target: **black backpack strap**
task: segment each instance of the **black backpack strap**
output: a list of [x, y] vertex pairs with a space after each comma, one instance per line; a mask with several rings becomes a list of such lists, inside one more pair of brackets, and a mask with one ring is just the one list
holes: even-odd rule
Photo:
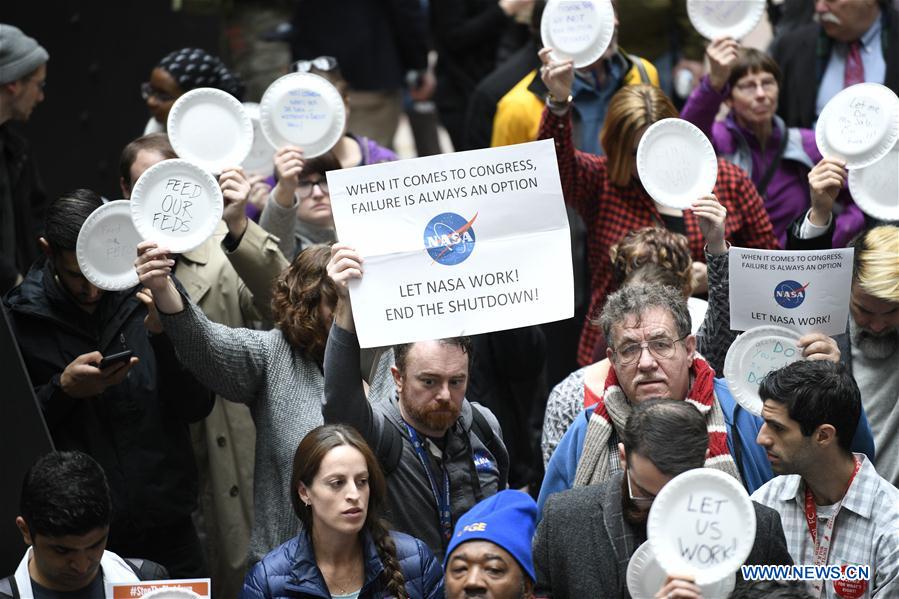
[[390, 475], [397, 470], [401, 460], [404, 441], [403, 435], [391, 421], [385, 420], [382, 430], [383, 431], [378, 449], [378, 453], [385, 477]]
[[506, 450], [492, 428], [481, 410], [472, 403], [472, 423], [471, 430], [496, 459], [499, 472], [499, 489], [504, 490], [508, 486], [509, 460], [508, 454]]
[[0, 597], [4, 598], [19, 599], [20, 595], [14, 576], [9, 576], [0, 580]]

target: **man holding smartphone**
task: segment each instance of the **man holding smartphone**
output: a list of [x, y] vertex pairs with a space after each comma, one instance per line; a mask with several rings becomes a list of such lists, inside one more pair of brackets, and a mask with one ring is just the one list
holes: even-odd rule
[[138, 555], [165, 565], [173, 579], [206, 576], [206, 566], [190, 513], [197, 508], [197, 478], [187, 424], [204, 418], [213, 406], [212, 396], [181, 367], [151, 305], [153, 301], [137, 288], [117, 292], [99, 290], [82, 275], [75, 253], [78, 234], [86, 218], [103, 203], [97, 194], [88, 190], [77, 190], [56, 200], [47, 211], [44, 236], [39, 240], [44, 256], [33, 264], [22, 283], [4, 298], [15, 334], [51, 436], [58, 450], [81, 450], [91, 455], [107, 472], [114, 506], [108, 548], [122, 555]]

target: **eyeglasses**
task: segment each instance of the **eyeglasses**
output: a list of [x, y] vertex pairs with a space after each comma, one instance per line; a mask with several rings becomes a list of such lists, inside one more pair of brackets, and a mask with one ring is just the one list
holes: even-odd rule
[[309, 72], [314, 68], [317, 70], [324, 72], [329, 72], [338, 68], [338, 63], [336, 58], [332, 56], [320, 56], [310, 60], [300, 60], [294, 63], [294, 69], [296, 72], [305, 73]]
[[655, 498], [655, 495], [647, 496], [634, 496], [631, 479], [628, 469], [625, 473], [627, 480], [629, 498], [638, 509], [644, 510], [648, 510], [651, 506]]
[[312, 194], [314, 186], [318, 186], [323, 193], [327, 194], [329, 191], [328, 184], [326, 179], [322, 179], [318, 181], [303, 181], [299, 182], [297, 189], [300, 198], [307, 198]]
[[735, 85], [735, 90], [744, 93], [750, 93], [755, 92], [760, 85], [764, 91], [767, 92], [773, 91], [778, 85], [776, 79], [772, 78], [767, 78], [760, 81], [748, 82], [743, 82], [745, 83]]
[[146, 101], [152, 96], [156, 98], [160, 102], [164, 103], [173, 101], [177, 98], [173, 96], [160, 91], [152, 86], [151, 82], [143, 82], [140, 86], [141, 94], [142, 98]]
[[620, 365], [628, 365], [637, 361], [642, 355], [644, 348], [649, 350], [651, 355], [660, 360], [671, 358], [675, 354], [676, 348], [676, 344], [686, 338], [686, 336], [676, 339], [672, 339], [665, 337], [653, 339], [645, 342], [637, 343], [630, 343], [612, 351]]

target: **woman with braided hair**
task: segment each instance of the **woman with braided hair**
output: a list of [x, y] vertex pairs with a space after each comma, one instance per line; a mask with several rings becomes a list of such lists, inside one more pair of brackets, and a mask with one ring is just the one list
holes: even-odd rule
[[304, 526], [299, 535], [265, 556], [247, 576], [241, 595], [241, 599], [255, 599], [297, 596], [367, 599], [394, 597], [401, 599], [438, 599], [444, 596], [442, 569], [431, 552], [422, 541], [398, 532], [389, 532], [379, 516], [386, 497], [386, 482], [376, 458], [362, 437], [352, 428], [345, 425], [325, 425], [310, 431], [298, 446], [294, 457], [290, 490], [294, 511]]

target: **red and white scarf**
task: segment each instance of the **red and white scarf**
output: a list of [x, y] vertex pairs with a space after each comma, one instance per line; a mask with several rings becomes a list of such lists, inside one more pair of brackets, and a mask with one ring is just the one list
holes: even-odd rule
[[[604, 482], [611, 477], [609, 443], [613, 430], [622, 431], [632, 408], [619, 384], [614, 367], [609, 369], [602, 398], [596, 407], [589, 421], [582, 454], [577, 466], [574, 487]], [[728, 449], [726, 426], [723, 413], [714, 393], [714, 372], [705, 360], [696, 356], [690, 368], [690, 376], [693, 383], [685, 400], [693, 404], [706, 419], [709, 441], [709, 454], [704, 466], [718, 469], [741, 480], [737, 466]]]

